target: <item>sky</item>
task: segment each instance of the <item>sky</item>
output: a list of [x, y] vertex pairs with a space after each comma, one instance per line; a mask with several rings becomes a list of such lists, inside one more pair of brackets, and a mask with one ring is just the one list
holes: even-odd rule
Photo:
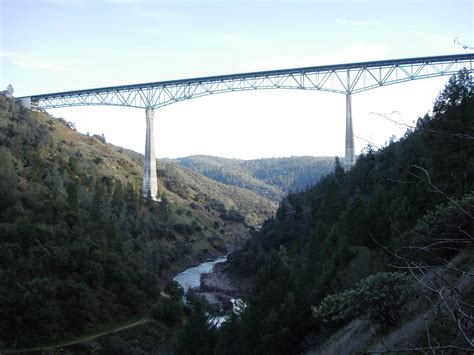
[[[327, 1], [293, 0], [173, 0], [0, 0], [0, 90], [12, 83], [15, 97], [98, 87], [254, 71], [376, 60], [464, 53], [472, 50], [466, 50], [453, 39], [470, 46], [474, 46], [474, 0]], [[155, 145], [158, 158], [172, 158], [200, 154], [246, 159], [291, 156], [343, 156], [345, 136], [345, 96], [339, 94], [293, 90], [259, 90], [207, 96], [172, 104], [155, 111]], [[379, 148], [393, 136], [400, 137], [407, 129], [382, 116], [410, 124], [431, 110], [434, 100], [449, 78], [441, 77], [388, 86], [353, 95], [352, 103], [356, 153], [360, 151], [370, 142]], [[122, 107], [89, 106], [49, 110], [52, 115], [74, 122], [79, 132], [104, 135], [108, 142], [143, 153], [145, 144], [145, 110]]]

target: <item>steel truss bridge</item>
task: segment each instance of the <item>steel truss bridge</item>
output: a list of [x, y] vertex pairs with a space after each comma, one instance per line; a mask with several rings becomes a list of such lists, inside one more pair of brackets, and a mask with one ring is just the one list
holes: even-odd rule
[[76, 106], [103, 105], [141, 108], [146, 110], [147, 127], [145, 157], [145, 172], [143, 190], [145, 196], [156, 196], [157, 186], [154, 151], [153, 118], [155, 109], [178, 102], [208, 95], [231, 92], [267, 89], [284, 89], [315, 90], [342, 94], [346, 95], [346, 131], [345, 168], [349, 169], [355, 162], [354, 142], [352, 124], [351, 96], [353, 94], [389, 85], [415, 80], [451, 75], [464, 68], [473, 72], [474, 53], [464, 54], [385, 60], [265, 71], [204, 77], [118, 86], [36, 95], [20, 98], [26, 106], [39, 107], [46, 109]]

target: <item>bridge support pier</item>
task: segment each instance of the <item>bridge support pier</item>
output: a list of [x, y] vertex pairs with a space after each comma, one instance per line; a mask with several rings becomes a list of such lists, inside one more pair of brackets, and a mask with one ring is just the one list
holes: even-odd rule
[[144, 169], [143, 184], [142, 193], [144, 198], [150, 198], [156, 201], [158, 200], [157, 194], [158, 190], [157, 178], [156, 169], [155, 146], [154, 135], [154, 113], [153, 109], [148, 108], [145, 112], [146, 116], [146, 139], [145, 154]]
[[352, 117], [351, 98], [351, 94], [349, 91], [346, 95], [346, 126], [345, 149], [345, 153], [344, 170], [346, 171], [350, 170], [354, 166], [355, 162], [354, 136], [353, 131]]

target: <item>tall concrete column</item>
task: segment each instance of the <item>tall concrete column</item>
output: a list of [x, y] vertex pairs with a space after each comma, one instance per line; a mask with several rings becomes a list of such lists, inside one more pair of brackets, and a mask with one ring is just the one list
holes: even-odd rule
[[346, 127], [345, 150], [345, 158], [344, 167], [345, 171], [350, 170], [355, 163], [354, 137], [353, 130], [352, 119], [351, 98], [351, 94], [348, 92], [346, 95]]
[[157, 195], [158, 190], [156, 168], [155, 148], [154, 133], [154, 113], [153, 109], [146, 109], [146, 135], [145, 158], [144, 167], [143, 186], [142, 191], [143, 197], [148, 198], [149, 196], [154, 200], [158, 200]]

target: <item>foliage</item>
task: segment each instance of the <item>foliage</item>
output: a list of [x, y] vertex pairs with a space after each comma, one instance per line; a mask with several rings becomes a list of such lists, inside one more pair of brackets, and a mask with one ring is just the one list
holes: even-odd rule
[[237, 315], [232, 312], [229, 316], [227, 320], [223, 323], [219, 329], [219, 335], [217, 344], [214, 351], [216, 355], [238, 355], [242, 354], [241, 349], [241, 340], [240, 336], [241, 332], [241, 324]]
[[182, 287], [175, 281], [173, 280], [169, 280], [166, 284], [164, 288], [164, 292], [172, 299], [176, 301], [182, 301], [184, 295], [184, 291]]
[[205, 355], [212, 354], [216, 341], [216, 336], [214, 327], [210, 326], [209, 317], [205, 312], [201, 301], [193, 297], [188, 311], [189, 315], [182, 329], [178, 335], [176, 350], [176, 354], [191, 355]]
[[319, 306], [313, 308], [313, 316], [325, 322], [335, 322], [346, 321], [351, 319], [358, 315], [356, 306], [357, 302], [358, 292], [354, 290], [348, 290], [343, 292], [325, 297]]
[[202, 156], [198, 155], [189, 157], [176, 159], [177, 163], [185, 167], [198, 172], [210, 178], [228, 185], [232, 185], [251, 190], [264, 197], [278, 203], [284, 195], [292, 191], [295, 192], [304, 190], [325, 175], [330, 172], [333, 167], [333, 159], [326, 157], [300, 157], [278, 158], [248, 160], [228, 159], [209, 156]]
[[[408, 131], [399, 141], [391, 141], [384, 149], [376, 150], [370, 147], [358, 159], [355, 166], [347, 173], [338, 168], [305, 191], [289, 194], [281, 203], [275, 216], [265, 222], [260, 230], [241, 250], [234, 252], [230, 258], [232, 271], [249, 275], [257, 274], [255, 290], [248, 300], [248, 305], [233, 326], [241, 330], [239, 342], [243, 353], [258, 353], [263, 343], [274, 353], [302, 353], [305, 336], [309, 335], [321, 342], [334, 330], [362, 311], [375, 322], [391, 326], [397, 322], [410, 293], [408, 279], [404, 274], [390, 273], [388, 265], [400, 265], [401, 261], [386, 250], [396, 250], [427, 265], [440, 265], [461, 251], [467, 251], [466, 236], [472, 236], [472, 192], [474, 188], [474, 101], [471, 76], [463, 70], [450, 80], [434, 105], [433, 115], [420, 118], [416, 128]], [[274, 254], [284, 248], [286, 256], [279, 260], [283, 268], [277, 268]], [[318, 318], [312, 318], [310, 309], [319, 304], [315, 312]], [[292, 309], [291, 318], [285, 315], [284, 309]], [[451, 243], [440, 244], [450, 238]], [[463, 207], [467, 214], [458, 207]]]
[[411, 295], [413, 296], [412, 281], [408, 275], [397, 272], [386, 272], [374, 274], [370, 276], [359, 283], [356, 289], [347, 290], [337, 294], [330, 295], [325, 297], [318, 307], [313, 307], [313, 316], [325, 322], [332, 322], [336, 323], [349, 320], [361, 314], [366, 314], [375, 322], [382, 325], [394, 325], [400, 318], [402, 308], [409, 300]]
[[368, 312], [371, 319], [377, 323], [385, 325], [394, 325], [400, 318], [402, 307], [407, 304], [410, 298], [414, 296], [413, 287], [413, 280], [409, 275], [397, 272], [389, 272], [385, 273], [378, 273], [367, 278], [360, 283], [356, 291], [360, 304], [357, 306], [365, 312]]
[[[77, 133], [65, 120], [58, 120], [45, 113], [28, 111], [11, 99], [0, 96], [0, 341], [4, 347], [24, 347], [45, 344], [84, 334], [104, 324], [118, 322], [148, 314], [157, 303], [165, 307], [169, 324], [177, 321], [171, 305], [161, 299], [159, 285], [181, 266], [223, 253], [227, 245], [247, 234], [247, 230], [241, 222], [224, 227], [238, 235], [217, 233], [211, 228], [214, 222], [224, 224], [217, 211], [209, 211], [204, 207], [210, 200], [208, 190], [217, 189], [217, 184], [210, 180], [203, 182], [194, 174], [192, 179], [185, 179], [190, 173], [177, 166], [172, 169], [184, 190], [192, 191], [193, 195], [184, 200], [175, 190], [165, 188], [167, 183], [173, 185], [172, 178], [167, 171], [160, 171], [160, 193], [166, 195], [165, 204], [142, 200], [140, 192], [143, 156], [105, 143], [101, 140]], [[169, 286], [166, 290], [176, 300], [181, 299], [182, 291]], [[213, 198], [217, 201], [224, 194], [233, 195], [228, 187], [218, 185], [222, 195]], [[246, 205], [247, 194], [240, 190], [239, 198], [241, 205]], [[267, 215], [255, 208], [254, 215], [257, 219]], [[184, 225], [184, 230], [176, 231], [174, 225]], [[195, 209], [188, 209], [190, 203], [195, 203]], [[186, 211], [181, 215], [177, 215], [176, 210]], [[190, 234], [196, 241], [190, 241]]]
[[448, 111], [457, 110], [460, 106], [465, 104], [472, 100], [474, 93], [474, 84], [472, 80], [471, 75], [468, 70], [464, 68], [465, 69], [460, 70], [458, 74], [451, 77], [445, 89], [439, 94], [433, 108], [433, 113], [436, 115], [446, 114]]
[[231, 219], [229, 221], [233, 223], [240, 223], [243, 217], [246, 224], [253, 226], [261, 224], [266, 219], [273, 214], [278, 205], [267, 195], [259, 195], [247, 186], [234, 186], [221, 183], [188, 169], [183, 168], [173, 162], [165, 160], [157, 162], [158, 175], [163, 176], [167, 188], [177, 192], [181, 198], [189, 199], [193, 201], [188, 206], [193, 210], [197, 210], [197, 204], [202, 205], [207, 211], [217, 213], [221, 218], [229, 218], [228, 212], [230, 212], [230, 217], [240, 217], [235, 221]]
[[168, 326], [173, 327], [180, 324], [183, 318], [183, 313], [182, 300], [175, 300], [170, 298], [162, 297], [158, 301], [152, 308], [152, 317], [163, 322]]
[[[272, 205], [267, 199], [234, 186], [230, 188], [170, 163], [158, 162], [161, 194], [165, 205], [143, 200], [139, 192], [142, 156], [108, 145], [94, 138], [82, 136], [46, 114], [29, 112], [7, 98], [0, 98], [0, 302], [0, 343], [7, 347], [34, 345], [80, 334], [102, 323], [122, 320], [148, 312], [156, 304], [170, 324], [179, 324], [176, 306], [183, 294], [173, 285], [164, 288], [172, 298], [164, 304], [158, 284], [178, 265], [223, 251], [229, 240], [215, 229], [236, 227], [243, 217], [248, 224], [258, 224], [266, 216], [272, 216]], [[243, 248], [230, 257], [232, 271], [256, 275], [256, 286], [243, 312], [234, 316], [216, 333], [201, 305], [193, 302], [178, 338], [177, 352], [182, 354], [223, 352], [249, 354], [294, 354], [304, 352], [303, 341], [309, 334], [322, 341], [336, 328], [363, 311], [375, 322], [390, 325], [396, 323], [409, 296], [409, 281], [403, 274], [389, 273], [389, 265], [403, 264], [400, 253], [426, 267], [445, 265], [457, 252], [472, 253], [472, 192], [474, 188], [474, 103], [471, 75], [463, 70], [451, 80], [435, 102], [433, 114], [419, 119], [415, 129], [378, 151], [369, 147], [350, 172], [343, 172], [336, 160], [334, 171], [304, 191], [290, 193], [283, 200], [275, 215], [266, 221]], [[256, 189], [277, 197], [279, 191], [268, 183], [289, 189], [293, 182], [284, 180], [289, 174], [258, 170], [268, 164], [262, 161], [248, 165]], [[109, 349], [124, 349], [118, 337], [110, 344]], [[458, 311], [465, 311], [460, 297]], [[399, 252], [386, 254], [387, 249]]]

